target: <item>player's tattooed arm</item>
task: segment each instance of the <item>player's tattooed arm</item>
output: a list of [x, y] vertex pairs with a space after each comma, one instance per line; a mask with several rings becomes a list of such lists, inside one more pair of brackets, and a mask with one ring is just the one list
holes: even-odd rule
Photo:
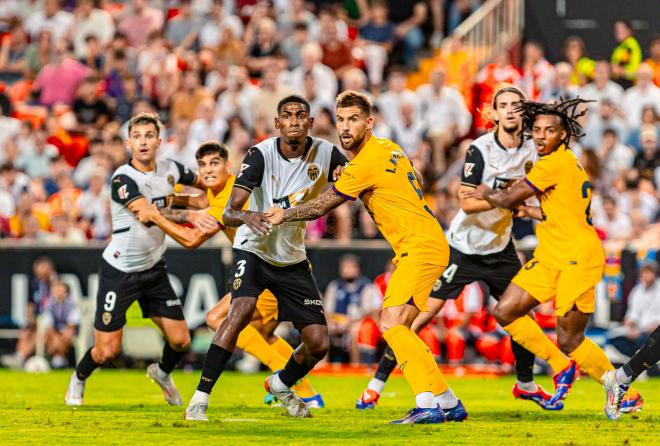
[[174, 206], [179, 207], [202, 209], [207, 208], [209, 205], [207, 195], [203, 193], [197, 194], [172, 194], [167, 196], [167, 206], [170, 207]]
[[533, 189], [524, 182], [518, 182], [508, 189], [493, 189], [483, 184], [471, 191], [467, 192], [466, 197], [468, 197], [485, 200], [493, 206], [499, 208], [514, 209], [524, 202], [528, 198], [532, 197], [535, 193]]
[[207, 209], [195, 210], [187, 210], [177, 209], [161, 208], [159, 210], [160, 214], [168, 220], [172, 222], [180, 224], [187, 223], [191, 223], [198, 229], [204, 233], [209, 234], [214, 234], [219, 226], [224, 227], [216, 219], [207, 212]]
[[245, 224], [258, 236], [268, 235], [272, 230], [272, 225], [266, 216], [263, 212], [257, 212], [242, 210], [252, 192], [240, 186], [234, 186], [230, 197], [222, 217], [223, 222], [226, 227], [236, 227]]
[[290, 221], [307, 221], [314, 220], [324, 215], [333, 209], [345, 202], [345, 199], [335, 193], [332, 189], [328, 189], [318, 197], [301, 205], [284, 210], [278, 207], [274, 207], [268, 210], [266, 214], [269, 218], [271, 223], [275, 225]]

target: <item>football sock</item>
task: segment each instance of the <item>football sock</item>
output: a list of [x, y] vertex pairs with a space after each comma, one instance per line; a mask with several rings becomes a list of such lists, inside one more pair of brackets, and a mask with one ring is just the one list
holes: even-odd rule
[[166, 342], [164, 346], [162, 356], [158, 364], [160, 369], [167, 374], [171, 373], [174, 369], [182, 357], [185, 355], [186, 351], [176, 351]]
[[447, 390], [449, 387], [438, 367], [429, 349], [417, 335], [407, 327], [403, 325], [396, 325], [385, 332], [383, 336], [397, 358], [398, 364], [415, 395], [430, 391], [434, 396], [440, 394]]
[[524, 347], [549, 363], [555, 373], [557, 373], [570, 365], [570, 361], [548, 337], [543, 332], [537, 322], [528, 316], [524, 316], [515, 320], [510, 324], [503, 328], [511, 335], [512, 339]]
[[377, 378], [372, 378], [368, 384], [367, 388], [380, 394], [383, 390], [385, 385], [385, 382]]
[[231, 356], [233, 353], [215, 344], [211, 344], [204, 361], [201, 375], [197, 390], [205, 393], [210, 394], [214, 386]]
[[534, 366], [535, 358], [534, 354], [515, 341], [512, 341], [511, 347], [515, 358], [515, 368], [517, 380], [520, 383], [528, 383], [533, 382], [534, 378], [533, 370]]
[[436, 408], [437, 404], [434, 399], [432, 392], [423, 392], [416, 395], [416, 406], [419, 408]]
[[532, 381], [530, 382], [522, 382], [519, 380], [517, 380], [516, 385], [523, 391], [532, 393], [537, 391], [538, 387], [536, 383]]
[[75, 370], [76, 376], [79, 380], [83, 381], [89, 377], [94, 370], [100, 366], [100, 364], [96, 363], [93, 358], [91, 352], [93, 347], [88, 349], [84, 356], [77, 365]]
[[[284, 339], [278, 336], [275, 342], [269, 345], [279, 354], [277, 362], [274, 365], [273, 371], [280, 370], [284, 368], [289, 357], [293, 354], [294, 350], [292, 346]], [[294, 386], [294, 389], [301, 398], [309, 398], [314, 396], [318, 393], [314, 388], [308, 378], [304, 377]]]
[[585, 337], [583, 341], [576, 349], [569, 353], [569, 356], [574, 359], [581, 368], [597, 381], [600, 382], [603, 375], [606, 371], [615, 369], [604, 352], [600, 347], [588, 338]]
[[397, 362], [394, 353], [391, 348], [387, 345], [380, 360], [378, 368], [375, 375], [375, 378], [385, 383], [396, 366]]
[[271, 370], [275, 371], [283, 368], [286, 363], [287, 358], [281, 355], [266, 341], [258, 330], [251, 325], [247, 325], [240, 333], [235, 346], [254, 356]]
[[445, 410], [454, 408], [458, 405], [459, 401], [457, 397], [450, 388], [446, 390], [446, 391], [438, 395], [436, 395], [434, 399], [436, 404], [440, 406], [440, 408]]
[[315, 364], [310, 366], [296, 362], [293, 355], [289, 359], [283, 370], [278, 375], [283, 384], [289, 387], [293, 387], [295, 383], [306, 375], [313, 369]]
[[623, 385], [629, 386], [632, 382], [632, 372], [631, 370], [631, 375], [628, 375], [628, 373], [625, 369], [625, 365], [624, 367], [618, 368], [616, 371], [616, 380], [618, 384]]
[[634, 381], [642, 372], [656, 364], [660, 359], [660, 327], [657, 327], [649, 336], [639, 351], [635, 353], [628, 363], [623, 366], [623, 369], [626, 375], [629, 376], [631, 381]]

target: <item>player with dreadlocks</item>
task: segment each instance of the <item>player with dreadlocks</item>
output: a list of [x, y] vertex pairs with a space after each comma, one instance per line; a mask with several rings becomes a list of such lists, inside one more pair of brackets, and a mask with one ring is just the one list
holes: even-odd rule
[[[533, 258], [519, 271], [505, 291], [494, 311], [495, 318], [514, 340], [539, 357], [547, 361], [556, 373], [554, 377], [555, 391], [551, 402], [558, 402], [565, 398], [577, 376], [576, 364], [599, 382], [606, 371], [614, 368], [601, 348], [585, 336], [585, 328], [595, 308], [595, 287], [601, 280], [605, 262], [602, 245], [592, 224], [590, 211], [591, 187], [588, 176], [567, 144], [571, 138], [583, 136], [582, 128], [578, 120], [587, 110], [582, 104], [589, 102], [578, 98], [554, 104], [544, 104], [527, 101], [521, 105], [525, 130], [530, 133], [535, 143], [539, 159], [524, 179], [508, 189], [492, 189], [482, 184], [469, 194], [473, 197], [486, 200], [495, 207], [513, 209], [541, 221], [536, 230], [538, 242]], [[536, 322], [526, 315], [537, 305], [555, 299], [558, 349], [543, 332]], [[629, 392], [630, 400], [627, 405], [634, 409], [641, 408], [641, 396]], [[521, 206], [525, 200], [536, 194], [542, 207]]]

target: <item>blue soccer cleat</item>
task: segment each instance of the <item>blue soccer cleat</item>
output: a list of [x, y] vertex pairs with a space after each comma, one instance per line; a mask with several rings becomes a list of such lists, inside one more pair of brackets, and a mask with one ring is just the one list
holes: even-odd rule
[[463, 403], [459, 400], [457, 405], [453, 408], [449, 409], [442, 409], [443, 412], [447, 421], [460, 422], [467, 420], [468, 414]]
[[564, 406], [562, 401], [559, 401], [553, 404], [549, 404], [553, 395], [548, 393], [538, 384], [536, 392], [529, 392], [521, 389], [516, 382], [512, 390], [513, 396], [518, 399], [533, 401], [545, 410], [562, 410]]
[[636, 389], [630, 388], [627, 392], [622, 401], [621, 400], [620, 413], [627, 414], [639, 411], [641, 411], [643, 407], [643, 399], [641, 395]]
[[379, 393], [375, 391], [370, 389], [366, 389], [357, 401], [355, 407], [360, 410], [374, 409], [378, 402], [380, 395]]
[[324, 409], [325, 407], [324, 401], [320, 393], [315, 395], [311, 397], [303, 398], [301, 399], [307, 404], [308, 408], [313, 409]]
[[439, 424], [446, 421], [446, 417], [443, 411], [438, 407], [434, 408], [417, 408], [411, 409], [405, 417], [401, 419], [390, 422], [389, 424]]
[[569, 366], [554, 375], [553, 379], [555, 387], [555, 393], [548, 403], [551, 405], [555, 405], [565, 399], [573, 384], [577, 378], [577, 366], [575, 361], [571, 359]]

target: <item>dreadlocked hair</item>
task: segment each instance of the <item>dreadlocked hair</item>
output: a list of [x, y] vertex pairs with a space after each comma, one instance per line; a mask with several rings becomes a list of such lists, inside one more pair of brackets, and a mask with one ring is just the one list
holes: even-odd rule
[[585, 135], [582, 126], [578, 120], [587, 113], [588, 107], [585, 107], [580, 110], [578, 108], [580, 105], [596, 101], [583, 99], [578, 97], [578, 98], [567, 100], [560, 98], [560, 102], [556, 103], [542, 103], [531, 101], [523, 101], [520, 107], [517, 111], [521, 111], [523, 119], [523, 127], [526, 133], [531, 133], [535, 118], [539, 115], [554, 115], [559, 117], [566, 132], [566, 136], [561, 142], [567, 144], [571, 137], [579, 138]]

